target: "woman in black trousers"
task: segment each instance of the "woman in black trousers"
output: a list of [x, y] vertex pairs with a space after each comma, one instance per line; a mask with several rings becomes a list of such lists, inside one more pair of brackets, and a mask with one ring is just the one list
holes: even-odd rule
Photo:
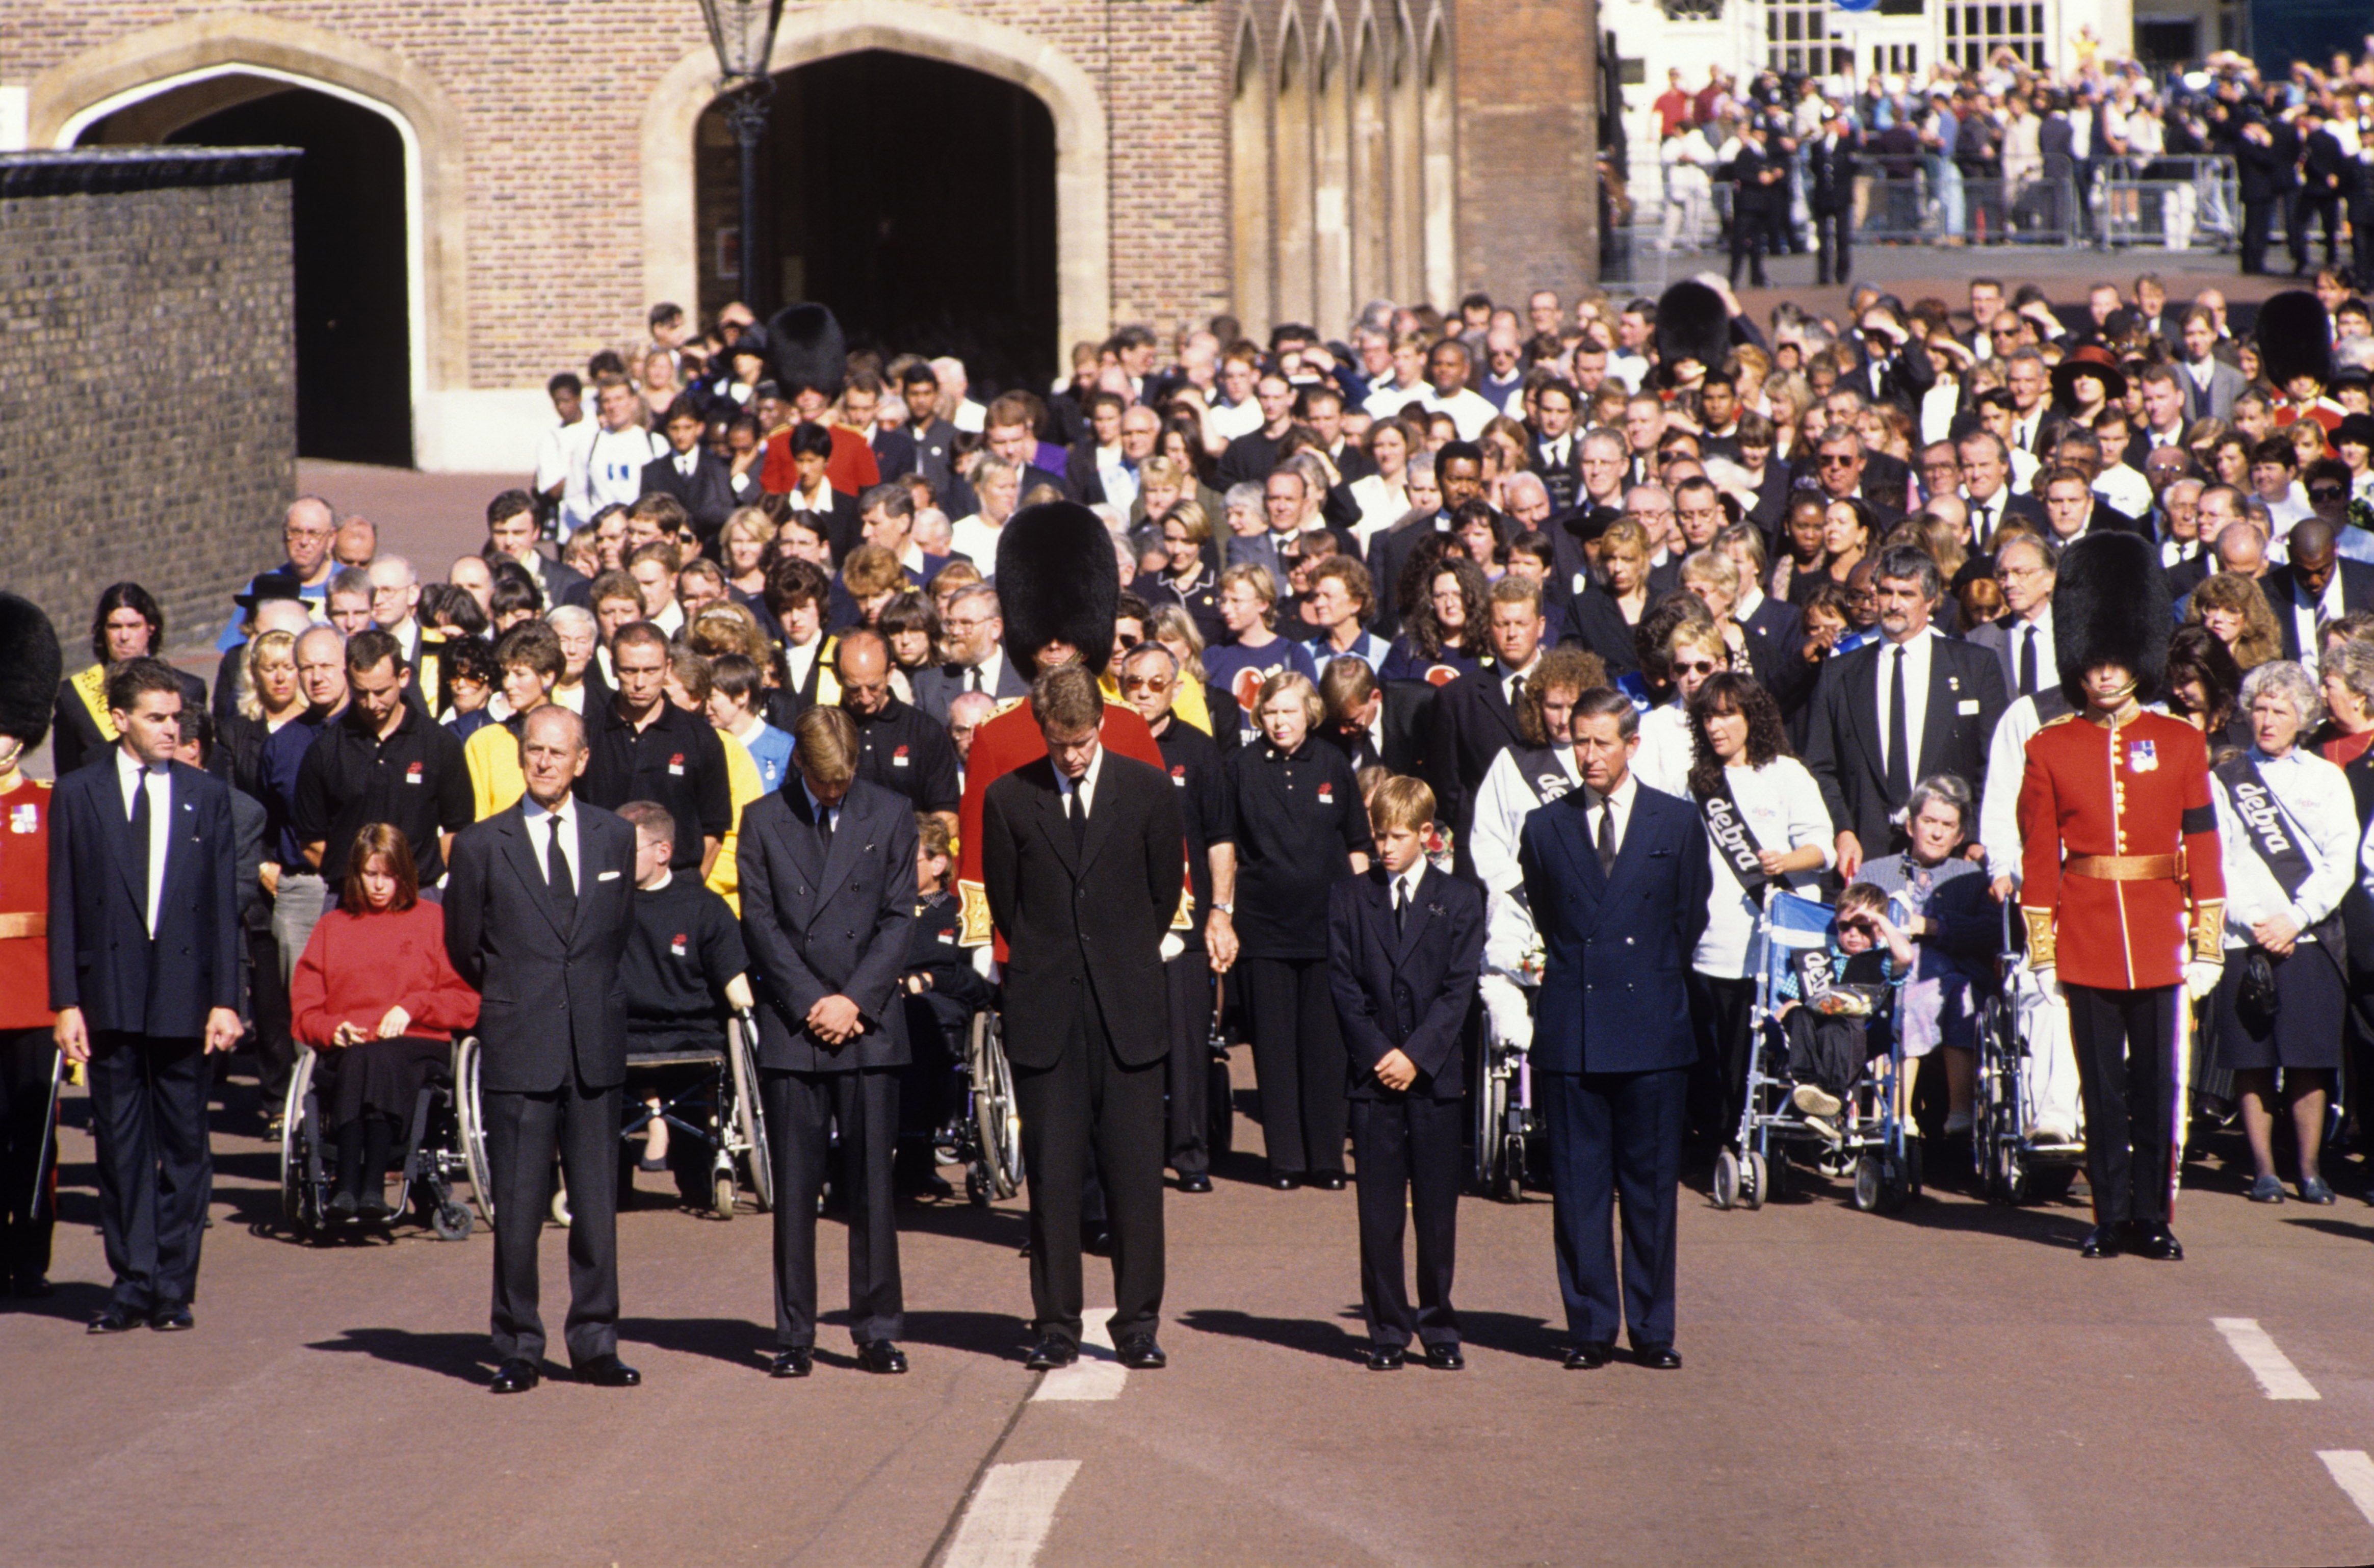
[[1271, 1186], [1286, 1191], [1306, 1181], [1330, 1190], [1342, 1190], [1347, 1113], [1346, 1068], [1327, 976], [1327, 901], [1334, 882], [1366, 870], [1372, 842], [1357, 780], [1343, 751], [1312, 737], [1324, 705], [1309, 678], [1288, 670], [1271, 677], [1260, 687], [1255, 709], [1262, 737], [1228, 754], [1228, 779], [1238, 860], [1234, 925], [1240, 942], [1237, 973], [1249, 1016]]

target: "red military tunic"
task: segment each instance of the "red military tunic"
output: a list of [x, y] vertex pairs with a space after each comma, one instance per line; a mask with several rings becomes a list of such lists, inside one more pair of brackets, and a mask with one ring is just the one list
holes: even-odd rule
[[2113, 991], [2174, 986], [2183, 979], [2189, 932], [2196, 955], [2218, 961], [2223, 900], [2221, 848], [2211, 802], [2204, 737], [2184, 720], [2139, 710], [2115, 724], [2071, 714], [2047, 724], [2028, 740], [2017, 812], [2023, 841], [2021, 902], [2034, 963], [2056, 966], [2063, 982]]
[[52, 784], [18, 773], [14, 786], [0, 795], [0, 1030], [48, 1029], [55, 1017], [45, 1005], [49, 991], [47, 950], [48, 858]]
[[[1044, 737], [1026, 699], [1017, 699], [977, 728], [969, 755], [959, 812], [958, 880], [961, 914], [961, 942], [973, 948], [992, 940], [993, 932], [981, 861], [983, 802], [987, 787], [1008, 772], [1048, 755]], [[1168, 772], [1158, 747], [1142, 716], [1129, 705], [1107, 700], [1101, 741], [1114, 753], [1136, 760]], [[1005, 957], [1002, 936], [995, 944], [999, 961]]]

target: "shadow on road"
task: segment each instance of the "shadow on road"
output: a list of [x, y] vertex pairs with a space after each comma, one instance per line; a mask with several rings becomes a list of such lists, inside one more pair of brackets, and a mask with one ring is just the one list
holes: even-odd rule
[[2374, 1243], [2374, 1226], [2336, 1219], [2301, 1217], [2286, 1220], [2285, 1223], [2294, 1227], [2312, 1231], [2342, 1239]]
[[620, 1338], [674, 1352], [703, 1356], [745, 1367], [763, 1365], [774, 1348], [772, 1331], [750, 1320], [738, 1318], [621, 1318], [617, 1328]]
[[[1310, 1319], [1263, 1317], [1228, 1309], [1194, 1309], [1182, 1315], [1181, 1325], [1196, 1331], [1253, 1340], [1337, 1361], [1359, 1361], [1367, 1355], [1369, 1342], [1365, 1335], [1336, 1323]], [[1514, 1314], [1463, 1311], [1458, 1314], [1463, 1345], [1530, 1359], [1562, 1361], [1565, 1349], [1545, 1319]], [[1357, 1326], [1362, 1320], [1358, 1306], [1346, 1306], [1340, 1316]]]
[[112, 1294], [110, 1286], [87, 1280], [54, 1280], [51, 1296], [34, 1299], [17, 1298], [7, 1302], [6, 1309], [21, 1315], [54, 1318], [80, 1323], [95, 1315], [107, 1304]]
[[379, 1360], [476, 1384], [487, 1381], [495, 1363], [486, 1332], [421, 1333], [392, 1327], [345, 1328], [336, 1338], [309, 1343], [307, 1349], [341, 1353], [363, 1353]]

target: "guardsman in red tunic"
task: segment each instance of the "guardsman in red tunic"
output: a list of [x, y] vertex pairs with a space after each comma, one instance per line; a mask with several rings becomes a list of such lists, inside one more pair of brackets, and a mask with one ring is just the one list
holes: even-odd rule
[[[1002, 531], [993, 580], [1006, 630], [1005, 649], [1022, 673], [1031, 676], [1076, 658], [1101, 676], [1111, 656], [1119, 585], [1109, 535], [1096, 514], [1072, 502], [1052, 502], [1018, 511]], [[977, 729], [968, 758], [958, 823], [958, 878], [963, 945], [977, 948], [993, 938], [981, 863], [982, 805], [988, 786], [1004, 774], [1047, 755], [1047, 745], [1026, 700], [1015, 699]], [[1125, 702], [1107, 701], [1101, 742], [1107, 749], [1167, 772], [1160, 750], [1142, 716]], [[997, 957], [1004, 959], [1003, 937], [995, 937]], [[1184, 902], [1178, 925], [1183, 927], [1187, 915]]]
[[2053, 609], [2056, 652], [2063, 693], [2081, 710], [2048, 724], [2028, 740], [2017, 810], [2023, 839], [2022, 905], [2031, 964], [2040, 976], [2057, 976], [2067, 1001], [2085, 1108], [2087, 1168], [2098, 1223], [2082, 1246], [2087, 1258], [2132, 1251], [2162, 1260], [2183, 1255], [2168, 1226], [2182, 1107], [2178, 1091], [2180, 1010], [2215, 986], [2222, 963], [2223, 872], [2203, 736], [2187, 722], [2142, 708], [2161, 686], [2172, 623], [2167, 583], [2150, 542], [2136, 536], [2101, 533], [2082, 538], [2061, 558]]
[[47, 1008], [47, 896], [51, 785], [28, 776], [19, 765], [24, 754], [39, 747], [50, 728], [52, 700], [60, 678], [61, 650], [53, 630], [40, 608], [18, 595], [0, 593], [0, 1294], [31, 1299], [51, 1293], [47, 1278], [55, 1213], [55, 1090], [59, 1054], [53, 1037], [53, 1014]]

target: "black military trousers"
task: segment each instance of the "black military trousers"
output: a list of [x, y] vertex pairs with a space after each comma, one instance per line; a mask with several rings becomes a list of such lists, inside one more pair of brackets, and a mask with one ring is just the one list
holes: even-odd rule
[[2165, 1222], [2170, 1214], [2170, 1162], [2174, 1147], [2176, 1009], [2187, 1005], [2181, 985], [2133, 990], [2106, 989], [2064, 983], [2085, 1118], [2087, 1171], [2098, 1223]]

